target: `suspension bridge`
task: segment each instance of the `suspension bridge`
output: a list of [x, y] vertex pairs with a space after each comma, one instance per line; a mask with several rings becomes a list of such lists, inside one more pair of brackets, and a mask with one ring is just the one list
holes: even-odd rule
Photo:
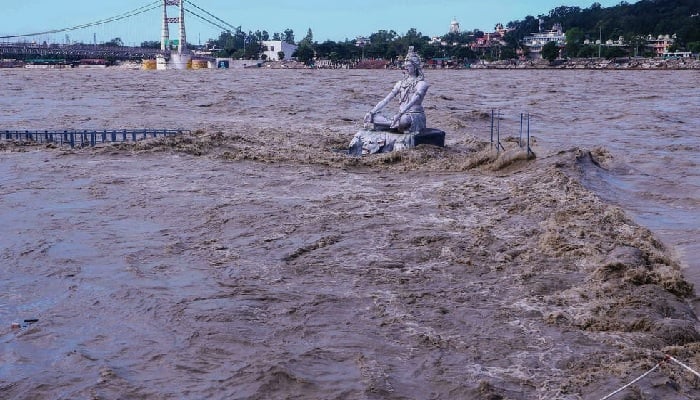
[[[223, 31], [233, 31], [237, 28], [189, 0], [157, 0], [132, 10], [110, 17], [83, 24], [50, 30], [0, 36], [0, 59], [32, 60], [43, 59], [62, 59], [68, 61], [87, 59], [134, 60], [158, 59], [160, 63], [169, 63], [168, 68], [185, 68], [191, 55], [187, 47], [185, 16], [189, 15], [210, 26]], [[160, 48], [118, 45], [114, 43], [98, 44], [96, 40], [91, 44], [79, 43], [49, 43], [35, 39], [65, 34], [67, 39], [69, 33], [85, 31], [109, 25], [115, 26], [122, 21], [133, 20], [139, 17], [146, 16], [155, 23], [160, 19]], [[177, 25], [178, 38], [170, 39], [170, 28], [172, 24]], [[169, 12], [175, 8], [179, 9], [175, 16]], [[156, 10], [161, 10], [160, 15], [156, 16]]]

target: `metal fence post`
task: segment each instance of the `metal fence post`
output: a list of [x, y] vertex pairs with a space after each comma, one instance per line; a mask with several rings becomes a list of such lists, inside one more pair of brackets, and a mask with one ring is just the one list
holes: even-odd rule
[[530, 146], [530, 115], [528, 112], [527, 117], [527, 151], [528, 157], [533, 153]]
[[520, 122], [519, 141], [519, 147], [521, 147], [522, 149], [523, 144], [522, 140], [523, 128], [523, 113], [520, 113]]
[[491, 134], [490, 140], [491, 146], [491, 148], [493, 148], [494, 130], [494, 109], [492, 109], [491, 112], [491, 130], [490, 128]]

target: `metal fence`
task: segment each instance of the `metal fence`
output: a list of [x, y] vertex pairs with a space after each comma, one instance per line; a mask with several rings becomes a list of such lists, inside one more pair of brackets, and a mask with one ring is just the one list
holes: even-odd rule
[[70, 145], [70, 147], [79, 147], [94, 146], [105, 143], [134, 142], [148, 138], [153, 138], [167, 136], [172, 136], [185, 133], [191, 133], [187, 130], [175, 129], [140, 129], [134, 130], [124, 129], [122, 130], [104, 130], [100, 131], [92, 130], [75, 130], [51, 131], [47, 130], [41, 131], [19, 130], [0, 130], [0, 139], [24, 142], [47, 143], [54, 143], [60, 145]]
[[[534, 154], [530, 146], [530, 113], [520, 113], [520, 127], [518, 143], [520, 148], [526, 147], [528, 157], [532, 154]], [[496, 146], [497, 153], [505, 149], [500, 139], [500, 121], [502, 120], [501, 111], [491, 109], [491, 147]], [[526, 133], [526, 141], [523, 141], [523, 134]], [[524, 128], [526, 125], [526, 132], [524, 132]]]

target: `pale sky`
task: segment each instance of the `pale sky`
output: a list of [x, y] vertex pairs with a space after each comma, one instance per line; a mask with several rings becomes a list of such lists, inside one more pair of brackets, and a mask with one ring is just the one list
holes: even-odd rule
[[[495, 24], [524, 19], [528, 14], [536, 17], [562, 5], [588, 8], [596, 1], [590, 0], [529, 0], [525, 1], [443, 0], [349, 0], [343, 2], [324, 0], [298, 0], [294, 1], [276, 0], [251, 1], [221, 0], [190, 0], [197, 6], [233, 26], [240, 26], [245, 31], [267, 30], [271, 35], [289, 28], [294, 30], [296, 40], [302, 40], [310, 27], [315, 41], [322, 42], [326, 40], [341, 41], [359, 36], [367, 36], [382, 29], [395, 31], [401, 35], [413, 27], [426, 36], [440, 36], [447, 33], [453, 18], [459, 21], [462, 31], [477, 29], [487, 32], [493, 31]], [[3, 0], [0, 15], [0, 36], [19, 35], [73, 27], [112, 18], [148, 5], [156, 6], [163, 1], [148, 0]], [[0, 39], [0, 41], [30, 41], [56, 43], [64, 43], [68, 40], [91, 43], [95, 40], [100, 43], [119, 36], [126, 45], [137, 45], [146, 40], [160, 41], [162, 6], [119, 21], [70, 31], [25, 38]], [[186, 12], [185, 21], [188, 42], [196, 44], [218, 37], [222, 30]], [[185, 8], [220, 24], [227, 26], [186, 2]], [[598, 0], [604, 8], [619, 4], [619, 0]], [[178, 7], [168, 7], [168, 16], [177, 16]], [[175, 26], [171, 25], [171, 38], [177, 38]]]

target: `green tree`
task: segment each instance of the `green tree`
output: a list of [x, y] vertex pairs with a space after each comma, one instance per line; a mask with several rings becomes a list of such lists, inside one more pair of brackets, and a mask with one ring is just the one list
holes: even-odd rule
[[[220, 49], [216, 55], [220, 57], [228, 57], [239, 58], [243, 57], [243, 50], [246, 34], [242, 31], [240, 26], [235, 29], [234, 33], [230, 31], [225, 31], [221, 33], [218, 39], [212, 41], [215, 48]], [[237, 56], [234, 56], [235, 52]]]
[[449, 45], [458, 44], [468, 44], [471, 40], [471, 32], [464, 32], [458, 33], [454, 32], [450, 32], [441, 37], [441, 40]]
[[244, 36], [243, 57], [245, 59], [258, 59], [262, 50], [262, 44], [259, 38], [259, 35], [250, 31]]
[[236, 59], [243, 59], [244, 57], [244, 50], [241, 48], [242, 49], [238, 49], [229, 54], [229, 57]]
[[141, 43], [140, 47], [145, 48], [159, 49], [161, 46], [161, 42], [159, 41], [145, 41]]
[[426, 45], [422, 47], [422, 51], [421, 52], [424, 59], [440, 58], [443, 55], [441, 51], [437, 46], [431, 45]]
[[397, 50], [395, 45], [398, 35], [395, 31], [379, 30], [378, 32], [372, 33], [369, 37], [369, 44], [365, 48], [365, 54], [371, 58], [378, 58], [391, 59], [396, 57]]
[[626, 39], [630, 46], [630, 51], [631, 55], [636, 57], [638, 56], [642, 56], [643, 54], [646, 43], [646, 39], [640, 35], [628, 35], [631, 36]]
[[559, 54], [559, 48], [556, 42], [550, 41], [545, 44], [542, 48], [541, 54], [543, 58], [551, 63], [558, 58]]
[[465, 46], [460, 46], [453, 52], [453, 56], [457, 58], [459, 60], [464, 61], [476, 59], [476, 54], [469, 47]]
[[300, 41], [300, 45], [305, 44], [311, 46], [313, 46], [313, 34], [311, 28], [308, 28], [308, 30], [306, 36]]
[[124, 45], [121, 38], [117, 37], [116, 37], [107, 42], [104, 43], [104, 46], [113, 47], [121, 47]]
[[539, 20], [534, 17], [529, 15], [525, 17], [525, 19], [521, 21], [515, 21], [509, 22], [506, 26], [511, 30], [506, 36], [506, 41], [513, 46], [515, 46], [523, 40], [523, 38], [533, 33], [538, 31], [539, 27]]
[[295, 44], [295, 39], [294, 32], [293, 30], [288, 28], [287, 30], [286, 28], [283, 34], [283, 41], [289, 44]]
[[627, 56], [627, 52], [624, 48], [616, 46], [612, 47], [613, 46], [608, 46], [610, 47], [605, 47], [602, 56], [606, 58], [606, 59], [610, 59]]
[[336, 52], [337, 52], [340, 60], [351, 60], [360, 58], [362, 49], [357, 46], [356, 45], [355, 41], [347, 39], [343, 42], [338, 44], [336, 48]]
[[302, 62], [307, 65], [311, 65], [313, 61], [314, 55], [314, 50], [310, 45], [306, 44], [301, 44], [297, 49], [293, 55], [298, 61]]
[[579, 28], [575, 27], [567, 30], [565, 34], [566, 36], [566, 40], [565, 49], [567, 56], [576, 57], [580, 50], [585, 37], [585, 33]]
[[500, 59], [503, 60], [511, 60], [516, 58], [517, 57], [515, 49], [514, 49], [510, 47], [501, 47], [500, 55]]
[[419, 32], [414, 28], [410, 28], [404, 35], [400, 40], [400, 41], [407, 51], [409, 46], [414, 46], [414, 48], [419, 54], [423, 52], [423, 47], [427, 46], [430, 39], [425, 37]]
[[328, 40], [314, 46], [318, 58], [329, 58], [331, 53], [334, 52], [337, 45], [335, 42]]
[[598, 46], [588, 45], [583, 45], [579, 50], [576, 56], [578, 57], [587, 58], [593, 58], [598, 56]]
[[698, 42], [691, 42], [687, 44], [687, 50], [692, 52], [695, 53], [700, 53], [700, 41], [696, 41]]

